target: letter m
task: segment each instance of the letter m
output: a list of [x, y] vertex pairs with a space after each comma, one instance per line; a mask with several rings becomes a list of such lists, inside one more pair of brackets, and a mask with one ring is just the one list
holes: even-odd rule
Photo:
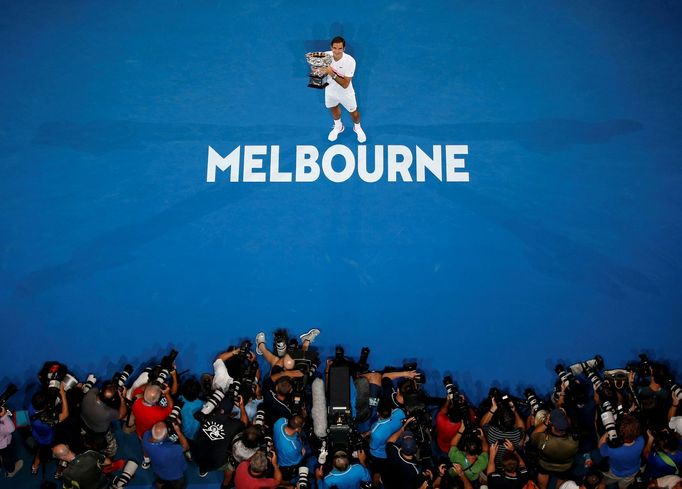
[[228, 155], [224, 158], [209, 145], [208, 150], [207, 182], [214, 183], [216, 178], [216, 168], [223, 172], [230, 169], [230, 182], [239, 182], [239, 164], [240, 160], [241, 146], [236, 148]]

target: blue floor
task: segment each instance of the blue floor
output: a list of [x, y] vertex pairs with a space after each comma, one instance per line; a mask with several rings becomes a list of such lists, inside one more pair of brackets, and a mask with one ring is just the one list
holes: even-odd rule
[[[643, 350], [679, 369], [682, 274], [681, 102], [682, 3], [673, 1], [400, 2], [305, 3], [301, 2], [130, 2], [2, 2], [0, 21], [0, 320], [0, 389], [10, 382], [26, 385], [47, 358], [62, 360], [80, 375], [92, 371], [106, 377], [126, 362], [137, 364], [175, 345], [180, 369], [207, 371], [215, 354], [240, 338], [281, 327], [300, 333], [314, 326], [324, 330], [316, 343], [325, 355], [341, 342], [350, 354], [369, 344], [374, 367], [419, 358], [434, 391], [449, 371], [471, 398], [480, 399], [492, 382], [514, 390], [530, 385], [548, 389], [556, 361], [574, 362], [601, 353], [609, 367], [620, 367]], [[356, 176], [344, 183], [232, 183], [222, 174], [213, 185], [206, 182], [208, 146], [224, 155], [243, 145], [280, 145], [283, 167], [292, 168], [295, 145], [312, 145], [324, 152], [331, 123], [321, 92], [307, 88], [305, 52], [324, 49], [337, 33], [348, 39], [347, 51], [358, 60], [354, 84], [369, 145], [468, 145], [469, 183], [364, 183]], [[337, 141], [355, 150], [354, 133], [348, 129]]]

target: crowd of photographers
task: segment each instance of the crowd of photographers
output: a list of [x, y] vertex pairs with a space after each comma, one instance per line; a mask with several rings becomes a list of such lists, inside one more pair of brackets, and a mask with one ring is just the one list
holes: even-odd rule
[[[198, 376], [176, 371], [177, 350], [137, 372], [130, 364], [102, 383], [91, 375], [81, 382], [61, 362], [47, 361], [38, 374], [40, 385], [25, 410], [10, 410], [9, 400], [18, 389], [10, 384], [0, 396], [0, 456], [6, 477], [13, 477], [25, 464], [17, 455], [15, 430], [21, 431], [32, 454], [30, 470], [45, 481], [46, 468], [55, 462], [55, 477], [64, 488], [124, 488], [141, 468], [151, 470], [156, 488], [186, 488], [188, 471], [196, 471], [201, 478], [214, 471], [222, 474], [221, 487], [241, 489], [286, 487], [332, 489], [370, 488], [545, 489], [665, 488], [680, 489], [682, 418], [678, 412], [682, 392], [663, 362], [650, 360], [644, 355], [624, 368], [606, 369], [600, 356], [570, 366], [556, 365], [556, 387], [545, 397], [527, 388], [519, 398], [492, 387], [487, 398], [475, 407], [447, 376], [440, 397], [427, 396], [424, 376], [413, 363], [379, 370], [369, 368], [369, 348], [363, 348], [358, 359], [350, 359], [339, 346], [333, 357], [322, 362], [310, 346], [320, 332], [316, 328], [291, 339], [284, 330], [276, 331], [270, 349], [264, 333], [216, 356], [212, 373]], [[124, 435], [139, 439], [137, 453], [122, 453], [118, 443]]]

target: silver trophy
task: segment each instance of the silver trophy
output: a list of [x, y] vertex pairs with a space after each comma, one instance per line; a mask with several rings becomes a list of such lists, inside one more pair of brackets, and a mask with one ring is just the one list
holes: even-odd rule
[[310, 65], [311, 69], [309, 75], [309, 82], [308, 87], [320, 89], [325, 88], [328, 84], [325, 80], [327, 75], [325, 68], [332, 64], [332, 55], [325, 52], [310, 52], [305, 55], [307, 63]]

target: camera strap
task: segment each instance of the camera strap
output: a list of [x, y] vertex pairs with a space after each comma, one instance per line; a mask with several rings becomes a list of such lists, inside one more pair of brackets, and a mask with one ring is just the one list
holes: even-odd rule
[[665, 464], [675, 469], [675, 475], [678, 475], [679, 471], [679, 469], [676, 463], [664, 452], [659, 451], [657, 454]]

